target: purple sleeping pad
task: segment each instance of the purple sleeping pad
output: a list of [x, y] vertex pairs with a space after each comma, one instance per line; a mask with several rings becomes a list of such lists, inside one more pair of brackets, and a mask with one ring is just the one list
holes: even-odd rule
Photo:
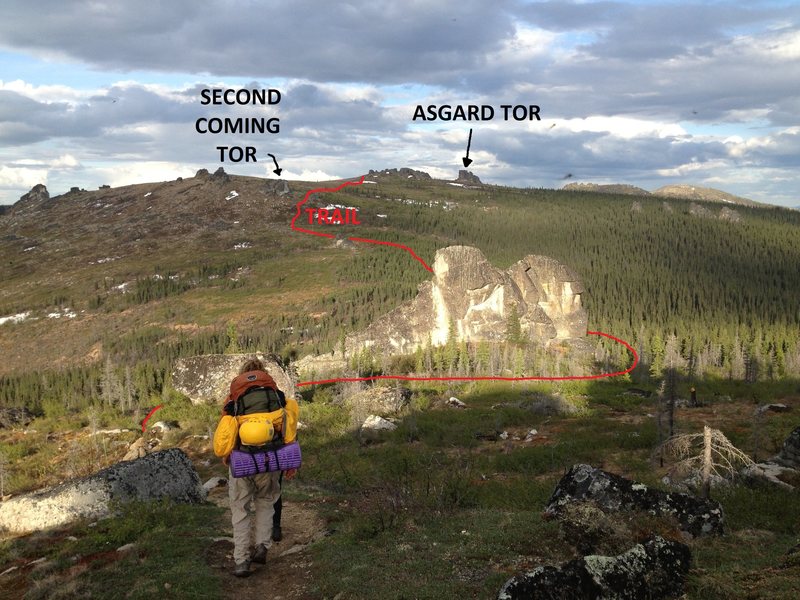
[[238, 478], [252, 476], [258, 473], [300, 468], [301, 464], [301, 450], [298, 442], [293, 442], [273, 451], [259, 452], [253, 454], [239, 450], [235, 450], [231, 453], [230, 466], [233, 477]]

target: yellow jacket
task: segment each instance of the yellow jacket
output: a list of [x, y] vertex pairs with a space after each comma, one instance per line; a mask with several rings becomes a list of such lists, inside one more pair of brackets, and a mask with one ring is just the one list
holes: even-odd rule
[[284, 442], [289, 443], [295, 441], [297, 436], [297, 426], [299, 415], [299, 407], [295, 399], [287, 398], [285, 408], [280, 410], [266, 413], [255, 413], [238, 416], [223, 415], [218, 424], [214, 435], [213, 444], [215, 455], [223, 458], [229, 456], [236, 446], [240, 427], [249, 423], [271, 424], [277, 438], [282, 432]]

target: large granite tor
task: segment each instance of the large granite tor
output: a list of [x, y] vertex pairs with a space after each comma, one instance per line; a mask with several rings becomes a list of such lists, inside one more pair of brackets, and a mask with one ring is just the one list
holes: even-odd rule
[[546, 344], [552, 341], [584, 338], [587, 330], [587, 315], [580, 302], [584, 288], [576, 273], [554, 259], [543, 256], [530, 255], [503, 271], [491, 265], [479, 249], [467, 246], [452, 246], [437, 251], [433, 266], [435, 278], [420, 285], [418, 296], [379, 319], [361, 332], [346, 337], [345, 346], [348, 356], [368, 346], [393, 354], [407, 354], [428, 343], [429, 336], [433, 345], [446, 344], [451, 321], [455, 326], [458, 339], [470, 341], [503, 341], [506, 336], [507, 320], [516, 305], [523, 334], [531, 340]]

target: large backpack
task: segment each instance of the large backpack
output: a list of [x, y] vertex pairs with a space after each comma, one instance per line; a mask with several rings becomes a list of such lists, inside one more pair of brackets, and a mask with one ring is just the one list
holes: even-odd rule
[[238, 398], [234, 402], [234, 417], [245, 416], [249, 418], [240, 420], [238, 435], [239, 439], [238, 447], [243, 450], [255, 452], [282, 446], [284, 442], [284, 432], [286, 420], [286, 401], [284, 393], [269, 387], [255, 386], [248, 389]]

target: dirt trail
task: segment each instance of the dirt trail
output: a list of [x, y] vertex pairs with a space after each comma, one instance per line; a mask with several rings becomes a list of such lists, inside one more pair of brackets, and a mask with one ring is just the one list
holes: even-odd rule
[[[268, 598], [272, 600], [310, 600], [317, 597], [308, 592], [312, 562], [306, 546], [325, 535], [325, 523], [308, 503], [288, 501], [284, 498], [282, 521], [283, 538], [281, 542], [274, 542], [268, 552], [267, 565], [251, 565], [252, 574], [246, 578], [235, 578], [232, 573], [234, 567], [232, 539], [220, 539], [210, 544], [205, 560], [210, 568], [222, 572], [225, 584], [223, 597], [236, 600]], [[227, 486], [212, 491], [208, 500], [224, 507], [228, 507]], [[230, 511], [226, 509], [224, 517], [226, 526], [230, 530]]]

